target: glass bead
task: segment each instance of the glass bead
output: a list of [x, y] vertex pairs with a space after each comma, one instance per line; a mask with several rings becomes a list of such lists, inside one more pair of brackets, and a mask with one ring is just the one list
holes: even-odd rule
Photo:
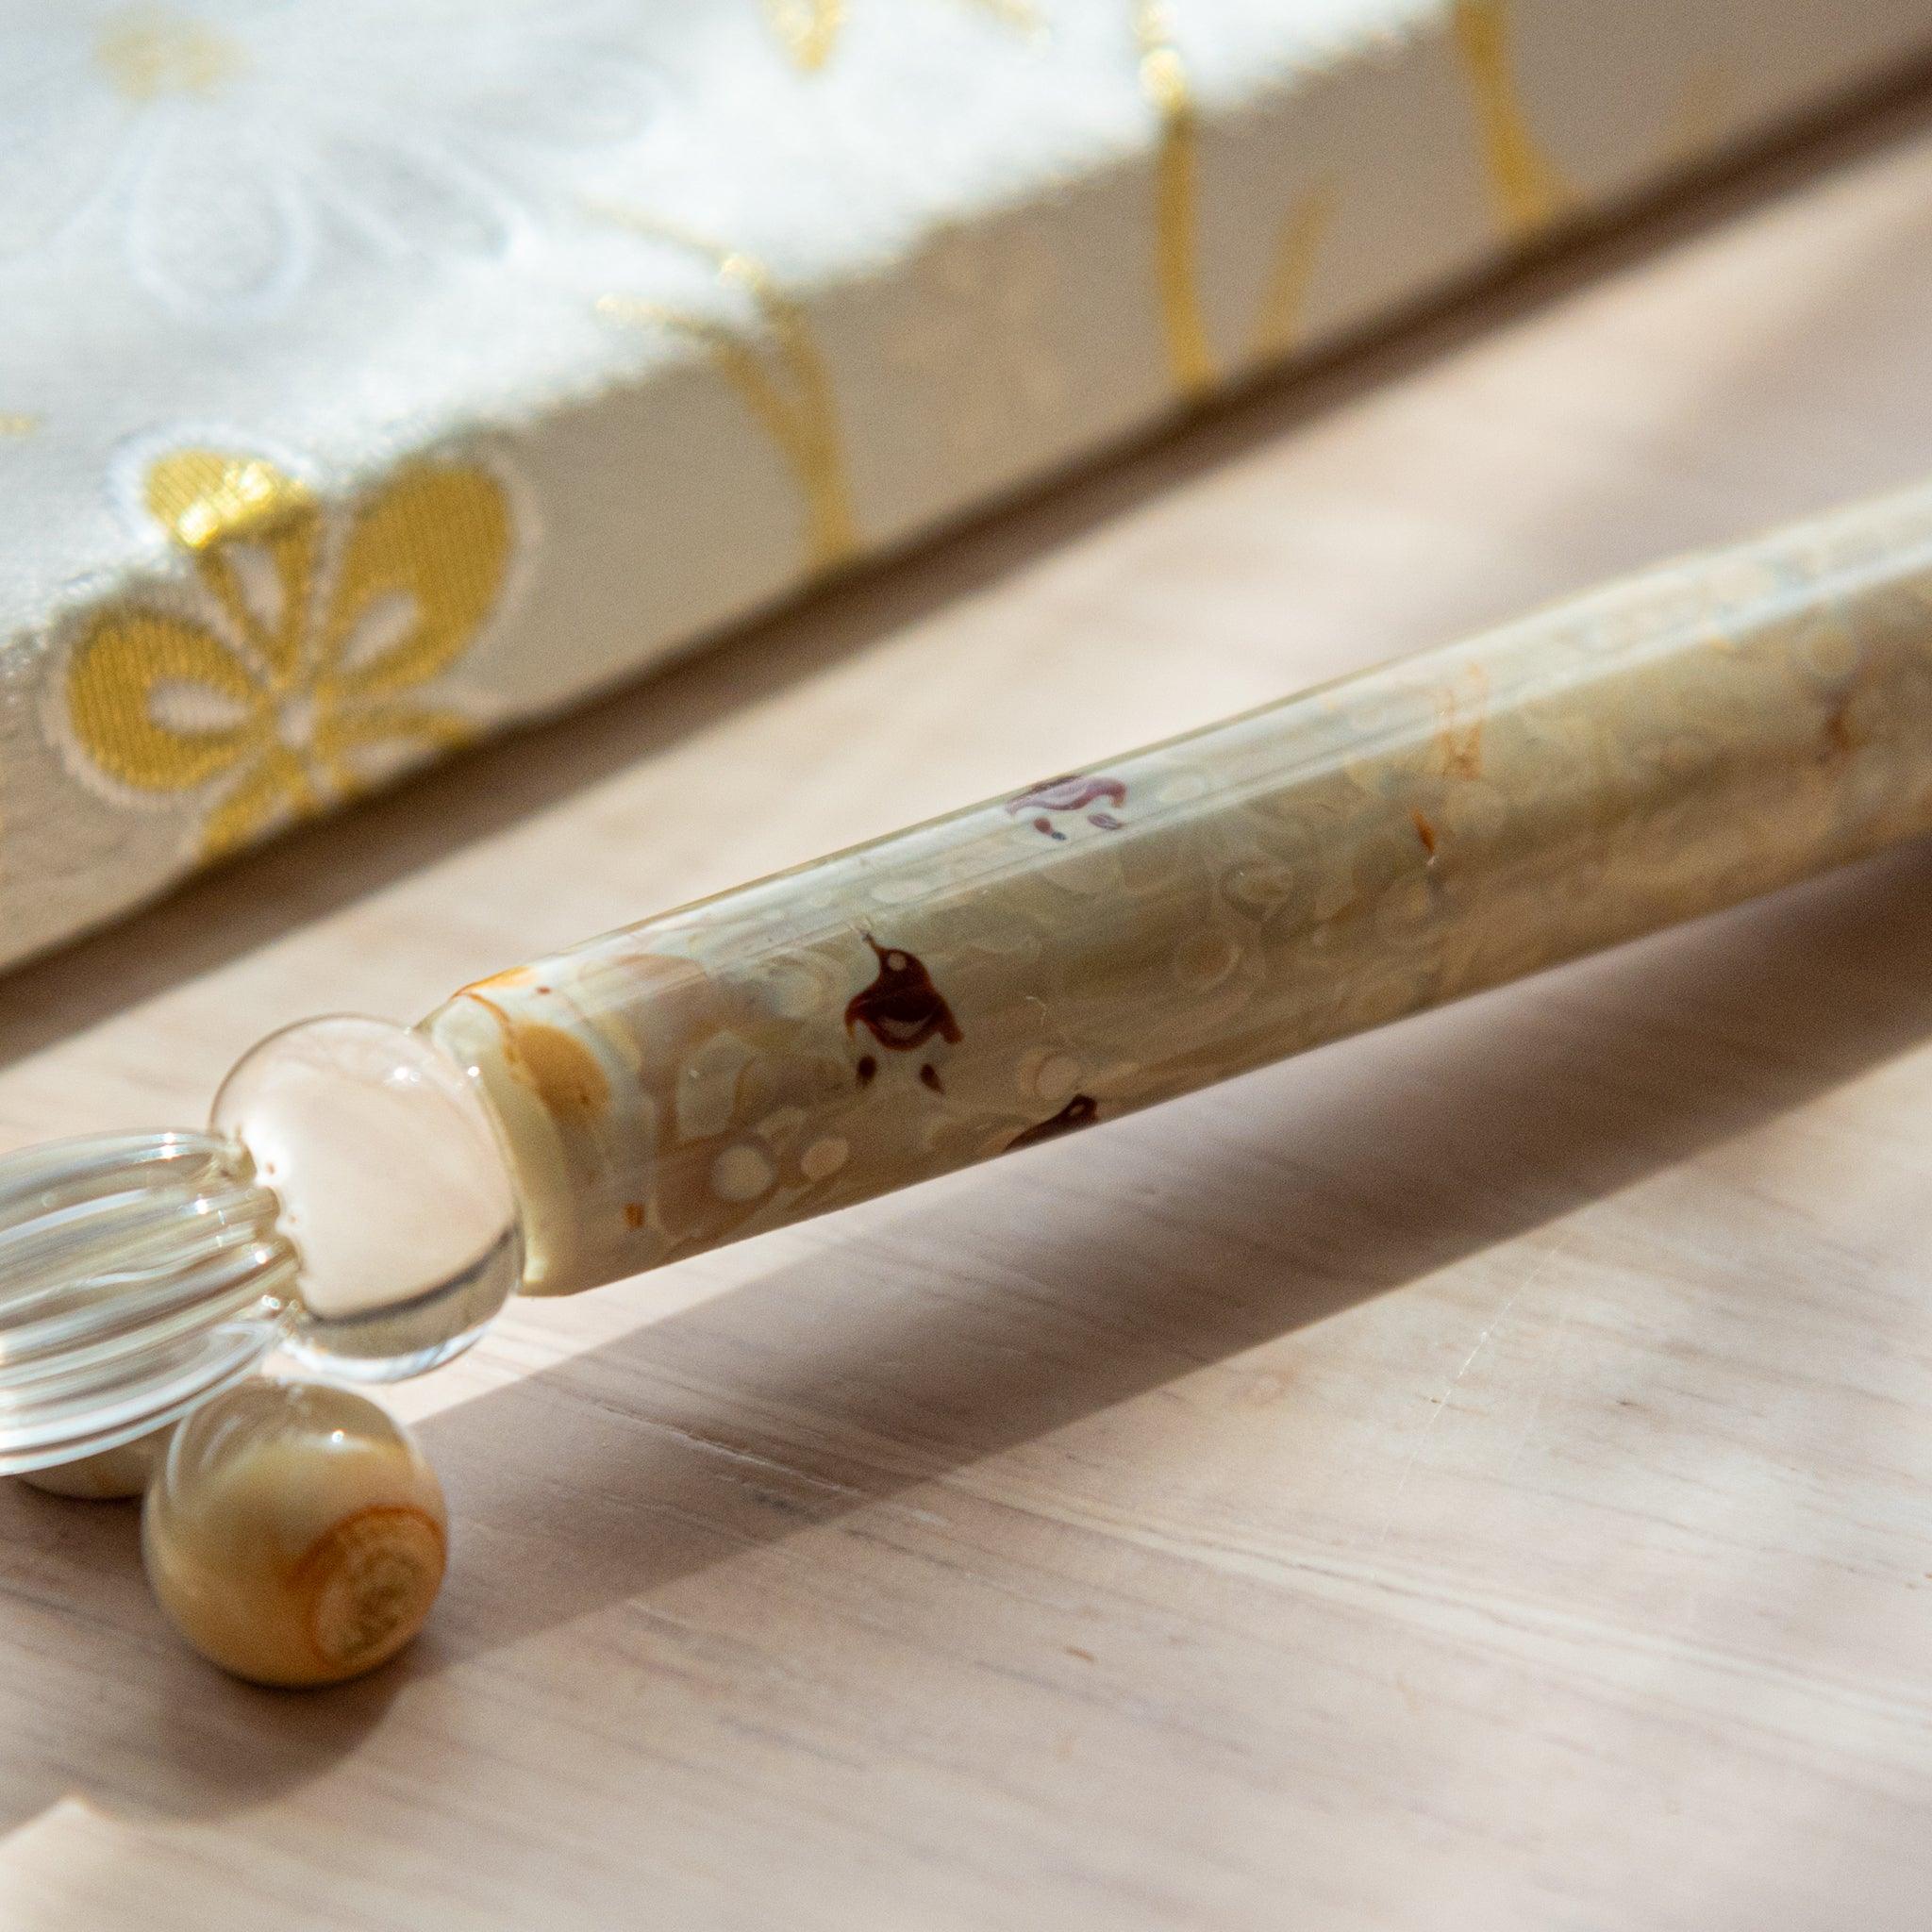
[[447, 1510], [434, 1472], [408, 1431], [370, 1399], [347, 1389], [257, 1378], [213, 1397], [177, 1427], [143, 1506], [142, 1550], [150, 1584], [169, 1620], [204, 1657], [249, 1681], [285, 1686], [321, 1685], [360, 1674], [391, 1657], [421, 1628], [438, 1594], [447, 1559]]
[[91, 1501], [120, 1501], [142, 1496], [166, 1449], [172, 1424], [96, 1454], [30, 1471], [17, 1479], [50, 1495]]
[[462, 1067], [424, 1033], [382, 1021], [340, 1015], [305, 1023], [269, 1037], [237, 1063], [216, 1096], [211, 1124], [242, 1145], [281, 1205], [278, 1226], [299, 1254], [298, 1307], [285, 1341], [291, 1354], [331, 1375], [385, 1381], [422, 1373], [467, 1347], [520, 1283], [522, 1248], [516, 1199], [487, 1107]]

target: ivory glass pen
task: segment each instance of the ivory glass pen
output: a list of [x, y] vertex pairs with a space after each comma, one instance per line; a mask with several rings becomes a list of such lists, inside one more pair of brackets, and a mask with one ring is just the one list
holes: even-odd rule
[[1379, 668], [1198, 732], [1074, 772], [503, 972], [457, 993], [414, 1027], [341, 1017], [296, 1025], [254, 1048], [221, 1086], [208, 1130], [70, 1140], [0, 1161], [0, 1471], [43, 1467], [129, 1441], [177, 1416], [281, 1346], [331, 1374], [388, 1380], [429, 1369], [475, 1339], [511, 1293], [568, 1294], [1084, 1128], [1311, 1047], [1770, 890], [1932, 827], [1932, 487], [1638, 577], [1467, 642]]

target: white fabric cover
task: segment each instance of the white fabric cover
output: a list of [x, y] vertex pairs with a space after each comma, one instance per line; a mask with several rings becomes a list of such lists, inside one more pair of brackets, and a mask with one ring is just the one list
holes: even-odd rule
[[0, 959], [45, 946], [150, 895], [190, 868], [480, 731], [565, 705], [856, 557], [893, 544], [1132, 433], [1243, 372], [1364, 324], [1542, 232], [1927, 51], [1932, 0], [0, 0]]

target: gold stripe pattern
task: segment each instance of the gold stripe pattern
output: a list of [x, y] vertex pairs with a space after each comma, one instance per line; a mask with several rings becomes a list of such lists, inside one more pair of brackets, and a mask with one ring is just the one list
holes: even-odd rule
[[[1474, 107], [1485, 175], [1499, 225], [1510, 239], [1524, 242], [1563, 217], [1582, 197], [1535, 134], [1515, 59], [1515, 0], [1457, 0], [1451, 14], [1452, 33]], [[1690, 68], [1659, 142], [1659, 166], [1665, 168], [1707, 154], [1716, 145], [1731, 91], [1731, 77], [1718, 63], [1706, 61]]]
[[[1174, 38], [1171, 15], [1163, 0], [1135, 0], [1134, 23], [1141, 92], [1156, 111], [1159, 128], [1155, 158], [1155, 261], [1158, 299], [1171, 375], [1183, 397], [1199, 400], [1215, 387], [1224, 374], [1214, 353], [1202, 301], [1198, 234], [1200, 194], [1198, 114], [1186, 64]], [[1324, 181], [1297, 199], [1281, 224], [1253, 334], [1250, 353], [1257, 362], [1277, 361], [1291, 351], [1300, 337], [1306, 305], [1322, 239], [1332, 222], [1336, 196], [1333, 183]]]
[[699, 255], [714, 264], [720, 283], [741, 291], [750, 301], [765, 338], [760, 344], [728, 323], [658, 301], [613, 292], [598, 298], [597, 312], [619, 325], [664, 329], [700, 344], [779, 452], [798, 483], [806, 509], [808, 562], [816, 575], [830, 571], [853, 556], [859, 542], [841, 442], [835, 391], [803, 306], [780, 288], [767, 267], [742, 251], [731, 250], [620, 206], [597, 203], [591, 211], [646, 236]]
[[1254, 358], [1264, 363], [1283, 359], [1300, 341], [1307, 297], [1322, 241], [1332, 223], [1337, 193], [1332, 180], [1324, 180], [1298, 199], [1284, 221], [1279, 232], [1253, 340]]
[[1521, 92], [1512, 52], [1513, 0], [1457, 0], [1451, 14], [1452, 34], [1472, 92], [1488, 185], [1501, 227], [1514, 240], [1526, 240], [1557, 220], [1574, 199], [1568, 185], [1537, 139]]
[[1172, 377], [1184, 396], [1198, 397], [1213, 386], [1217, 374], [1203, 313], [1197, 262], [1198, 136], [1196, 111], [1185, 65], [1173, 39], [1168, 11], [1160, 0], [1137, 0], [1135, 18], [1141, 88], [1159, 121], [1155, 164], [1155, 241], [1158, 291]]

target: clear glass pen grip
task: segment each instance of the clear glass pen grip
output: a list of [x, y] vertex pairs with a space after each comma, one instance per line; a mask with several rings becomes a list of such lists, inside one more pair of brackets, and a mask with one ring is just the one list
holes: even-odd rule
[[1635, 580], [1463, 645], [1388, 666], [1165, 744], [1093, 766], [602, 938], [464, 990], [423, 1024], [487, 1094], [521, 1200], [527, 1292], [571, 1292], [1040, 1141], [1769, 889], [1932, 826], [1932, 497], [1921, 493]]
[[386, 1381], [419, 1373], [455, 1355], [485, 1326], [522, 1277], [517, 1204], [494, 1125], [475, 1084], [424, 1032], [374, 1020], [334, 1017], [306, 1023], [263, 1041], [236, 1066], [217, 1095], [210, 1129], [88, 1136], [0, 1158], [0, 1475], [81, 1463], [71, 1476], [46, 1479], [70, 1493], [126, 1493], [144, 1480], [158, 1433], [282, 1347], [329, 1375]]

